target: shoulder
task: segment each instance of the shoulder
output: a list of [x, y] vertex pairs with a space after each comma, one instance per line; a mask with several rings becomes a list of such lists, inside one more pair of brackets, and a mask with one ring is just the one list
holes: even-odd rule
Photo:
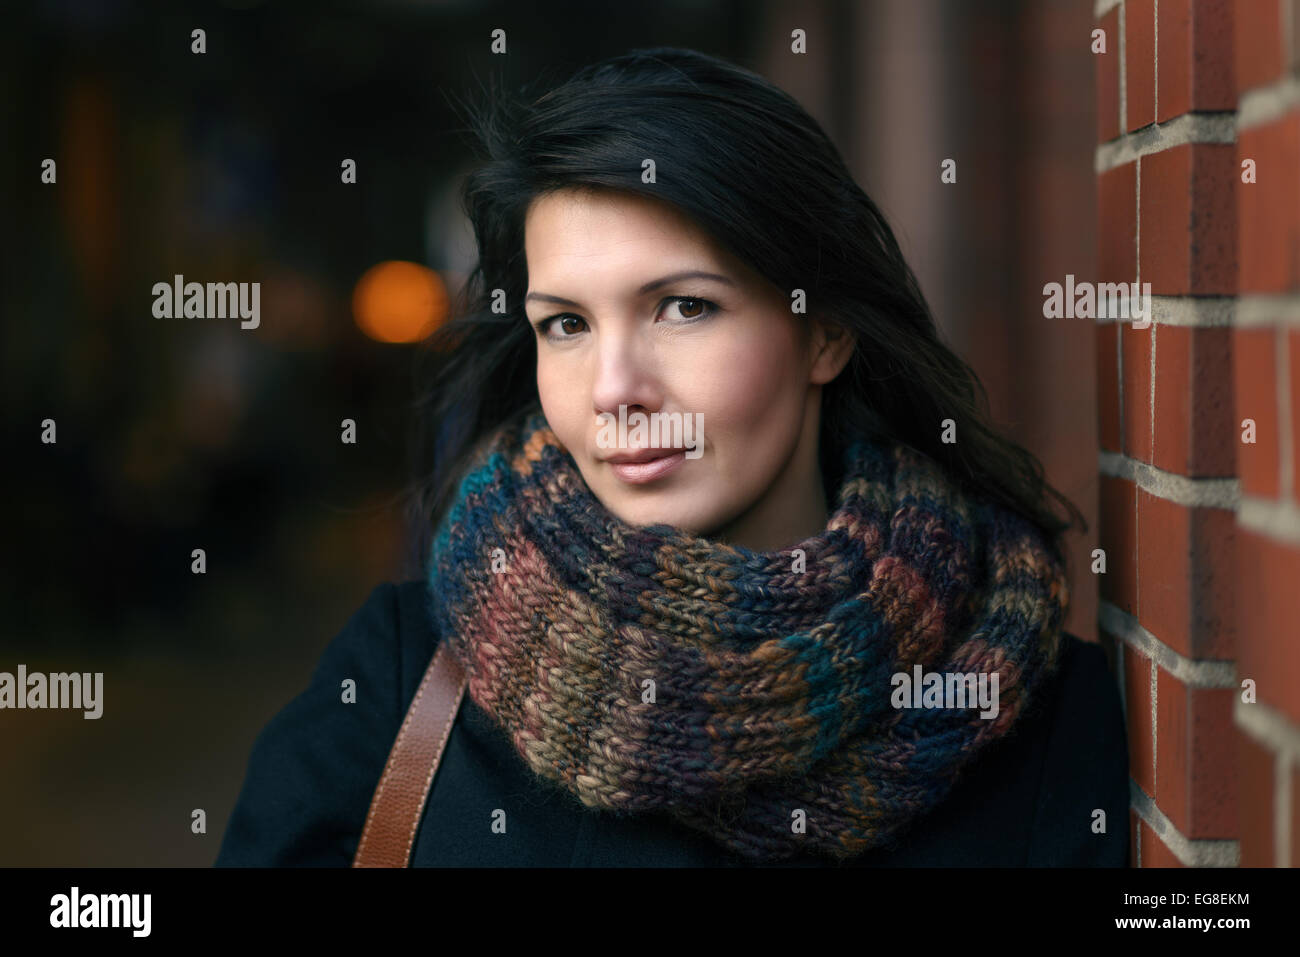
[[420, 582], [379, 584], [325, 646], [304, 689], [270, 718], [253, 743], [242, 787], [227, 827], [216, 864], [240, 866], [349, 865], [377, 782], [437, 640]]
[[1049, 737], [1036, 797], [1029, 860], [1029, 865], [1127, 866], [1129, 786], [1127, 738], [1118, 684], [1101, 646], [1066, 633], [1060, 667], [1042, 696], [1040, 719], [1049, 722]]
[[1105, 653], [1099, 644], [1065, 633], [1060, 665], [1049, 686], [1046, 704], [1050, 705], [1054, 741], [1074, 743], [1086, 748], [1082, 755], [1100, 755], [1109, 753], [1111, 745], [1125, 743], [1123, 715], [1117, 680], [1111, 669]]
[[398, 583], [390, 582], [377, 585], [322, 653], [313, 680], [328, 680], [347, 673], [360, 683], [363, 678], [374, 705], [379, 705], [397, 722], [403, 719], [436, 648], [438, 637], [432, 613], [432, 596], [426, 583], [414, 580]]
[[395, 644], [398, 663], [398, 689], [401, 715], [405, 714], [431, 661], [440, 637], [433, 613], [436, 598], [425, 581], [413, 580], [384, 586], [391, 591], [393, 640]]
[[437, 644], [428, 585], [419, 581], [378, 584], [324, 650], [317, 665], [312, 681], [328, 683], [335, 678], [353, 677], [359, 693], [363, 682], [373, 704], [399, 723], [413, 698]]

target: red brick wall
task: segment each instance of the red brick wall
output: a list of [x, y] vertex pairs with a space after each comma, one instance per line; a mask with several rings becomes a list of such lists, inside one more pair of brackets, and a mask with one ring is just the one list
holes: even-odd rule
[[[1146, 329], [1114, 319], [1097, 323], [1100, 502], [1099, 543], [1108, 561], [1100, 582], [1099, 628], [1117, 643], [1131, 754], [1133, 863], [1138, 866], [1289, 866], [1300, 863], [1300, 0], [1100, 0], [1094, 26], [1105, 31], [1106, 53], [1095, 55], [1098, 129], [1098, 277], [1099, 282], [1151, 283], [1154, 322]], [[1243, 182], [1243, 160], [1254, 160], [1256, 182]], [[1254, 423], [1255, 442], [1245, 442], [1245, 419]], [[1255, 701], [1245, 701], [1245, 681], [1254, 682]]]

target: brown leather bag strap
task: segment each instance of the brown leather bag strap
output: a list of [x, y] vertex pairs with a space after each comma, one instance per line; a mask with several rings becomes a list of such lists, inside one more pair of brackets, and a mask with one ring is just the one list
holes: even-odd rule
[[353, 862], [353, 867], [407, 867], [424, 806], [465, 690], [466, 682], [460, 663], [445, 643], [440, 643], [410, 706], [375, 791]]

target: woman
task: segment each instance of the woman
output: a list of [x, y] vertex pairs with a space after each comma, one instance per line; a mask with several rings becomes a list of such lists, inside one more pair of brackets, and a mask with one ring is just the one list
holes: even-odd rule
[[[436, 334], [427, 434], [440, 435], [437, 477], [418, 497], [430, 534], [427, 581], [381, 586], [325, 652], [311, 685], [262, 731], [217, 864], [350, 864], [388, 753], [435, 648], [446, 642], [469, 681], [414, 841], [413, 865], [1126, 865], [1128, 760], [1118, 694], [1099, 649], [1061, 631], [1069, 596], [1061, 535], [1083, 516], [1044, 480], [1037, 460], [988, 424], [975, 374], [940, 342], [926, 302], [886, 223], [815, 122], [788, 96], [755, 74], [690, 50], [635, 51], [589, 68], [527, 105], [503, 98], [475, 117], [487, 155], [463, 194], [481, 254], [459, 319]], [[340, 702], [345, 680], [355, 681], [356, 703]]]

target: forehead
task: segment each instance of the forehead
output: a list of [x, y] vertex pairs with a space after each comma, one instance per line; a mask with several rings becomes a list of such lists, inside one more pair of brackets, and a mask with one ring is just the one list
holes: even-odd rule
[[543, 194], [530, 204], [525, 219], [525, 253], [530, 270], [545, 269], [550, 265], [565, 265], [575, 258], [625, 258], [633, 260], [669, 247], [676, 256], [689, 255], [720, 266], [725, 258], [706, 232], [686, 216], [667, 203], [644, 196], [607, 190], [590, 192], [569, 189]]

